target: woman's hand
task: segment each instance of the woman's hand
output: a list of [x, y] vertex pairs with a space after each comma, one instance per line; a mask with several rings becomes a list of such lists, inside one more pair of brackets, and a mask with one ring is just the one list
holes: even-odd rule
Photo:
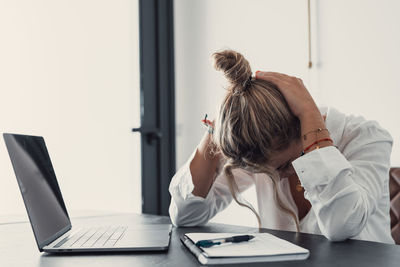
[[[274, 83], [279, 89], [285, 98], [293, 114], [299, 118], [301, 125], [301, 132], [303, 145], [303, 149], [308, 147], [310, 151], [316, 148], [321, 148], [327, 146], [332, 145], [332, 140], [330, 139], [330, 135], [328, 131], [324, 131], [318, 134], [315, 134], [315, 140], [311, 138], [307, 139], [306, 136], [309, 132], [317, 133], [318, 129], [324, 129], [326, 128], [324, 120], [318, 108], [313, 99], [304, 85], [301, 79], [283, 74], [274, 72], [264, 72], [258, 71], [256, 74], [256, 78]], [[326, 142], [326, 138], [331, 141]]]
[[318, 108], [310, 94], [304, 85], [301, 79], [283, 74], [275, 72], [268, 72], [256, 71], [256, 79], [260, 79], [274, 83], [279, 89], [285, 98], [290, 108], [294, 115], [300, 119], [307, 114], [319, 112]]

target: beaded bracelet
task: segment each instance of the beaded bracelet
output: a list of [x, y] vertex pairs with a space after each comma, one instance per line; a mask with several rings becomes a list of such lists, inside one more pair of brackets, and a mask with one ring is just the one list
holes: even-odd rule
[[302, 156], [311, 148], [315, 145], [317, 144], [316, 149], [319, 149], [319, 142], [328, 141], [332, 142], [333, 144], [333, 140], [329, 138], [323, 138], [325, 139], [321, 139], [314, 142], [308, 146], [301, 152], [301, 156]]

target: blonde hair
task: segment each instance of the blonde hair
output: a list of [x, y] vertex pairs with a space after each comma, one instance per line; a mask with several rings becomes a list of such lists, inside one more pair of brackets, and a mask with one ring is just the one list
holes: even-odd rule
[[292, 142], [300, 137], [300, 122], [291, 112], [285, 99], [275, 84], [270, 82], [251, 78], [252, 72], [248, 61], [238, 52], [229, 50], [213, 53], [216, 69], [223, 71], [229, 82], [229, 87], [221, 105], [215, 128], [214, 142], [227, 161], [222, 169], [227, 178], [230, 191], [235, 201], [241, 206], [249, 208], [256, 215], [260, 229], [261, 225], [260, 217], [251, 204], [239, 201], [237, 194], [239, 190], [232, 172], [237, 167], [255, 173], [265, 173], [272, 179], [274, 195], [280, 209], [292, 216], [296, 223], [297, 231], [299, 231], [299, 223], [295, 213], [283, 204], [277, 190], [277, 184], [279, 177], [276, 171], [268, 165], [269, 160], [278, 152], [288, 148]]

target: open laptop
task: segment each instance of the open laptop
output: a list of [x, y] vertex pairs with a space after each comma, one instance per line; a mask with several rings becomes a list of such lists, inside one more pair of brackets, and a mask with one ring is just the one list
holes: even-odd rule
[[115, 225], [88, 226], [77, 229], [73, 228], [65, 205], [62, 196], [50, 158], [43, 137], [4, 133], [3, 135], [30, 221], [38, 247], [40, 251], [61, 253], [66, 252], [118, 251], [157, 251], [168, 250], [172, 226], [167, 224]]

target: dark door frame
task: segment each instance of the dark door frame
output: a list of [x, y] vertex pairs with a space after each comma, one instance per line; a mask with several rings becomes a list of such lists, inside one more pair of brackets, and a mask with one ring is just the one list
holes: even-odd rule
[[140, 70], [140, 97], [141, 127], [132, 129], [132, 131], [141, 133], [142, 185], [142, 212], [150, 214], [167, 215], [170, 199], [168, 189], [170, 181], [175, 172], [175, 105], [174, 72], [173, 13], [173, 0], [139, 0]]

